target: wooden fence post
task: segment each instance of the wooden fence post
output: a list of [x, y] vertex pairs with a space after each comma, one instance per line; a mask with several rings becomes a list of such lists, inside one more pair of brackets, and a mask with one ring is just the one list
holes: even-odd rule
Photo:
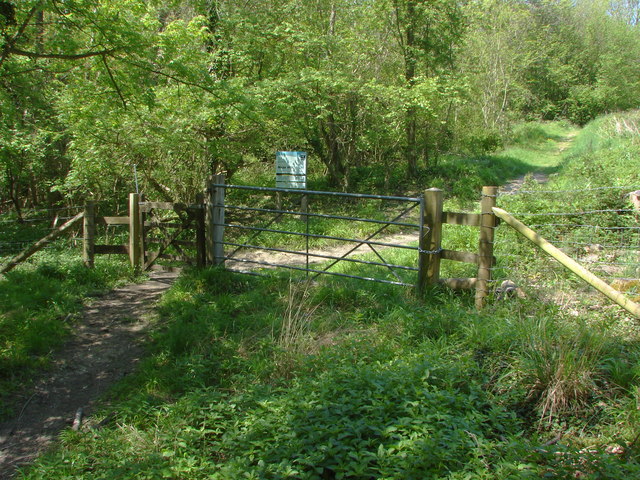
[[205, 218], [205, 209], [204, 194], [199, 192], [196, 196], [196, 203], [199, 208], [195, 212], [196, 242], [196, 262], [198, 267], [201, 268], [205, 266], [207, 257], [206, 252]]
[[86, 267], [90, 268], [94, 268], [95, 248], [95, 203], [92, 201], [88, 201], [85, 205], [84, 209], [83, 226], [83, 260]]
[[418, 290], [420, 294], [424, 293], [426, 287], [438, 283], [440, 271], [442, 228], [443, 206], [443, 191], [436, 188], [425, 190], [421, 215], [421, 233], [419, 241], [419, 257]]
[[495, 233], [495, 228], [497, 224], [496, 217], [492, 209], [496, 206], [498, 188], [493, 186], [486, 186], [482, 188], [481, 211], [481, 220], [479, 242], [479, 256], [478, 269], [475, 298], [475, 305], [477, 309], [483, 309], [488, 292], [488, 287], [491, 280], [491, 271], [494, 261], [493, 249]]
[[[147, 261], [147, 243], [148, 245], [147, 237], [148, 229], [145, 229], [145, 223], [149, 216], [146, 210], [142, 211], [144, 209], [139, 209], [139, 220], [140, 230], [139, 234], [140, 242], [139, 250], [140, 254], [140, 261], [141, 265], [145, 265]], [[140, 192], [139, 197], [139, 204], [146, 201], [145, 194]]]
[[141, 241], [140, 210], [139, 203], [140, 199], [140, 195], [136, 193], [130, 193], [129, 198], [129, 252], [130, 262], [135, 271], [139, 273], [142, 265], [141, 258]]
[[225, 175], [216, 175], [211, 178], [208, 191], [209, 196], [206, 211], [206, 220], [207, 226], [206, 231], [207, 259], [207, 263], [211, 265], [224, 265], [224, 248], [223, 241], [224, 237], [225, 207], [225, 186]]

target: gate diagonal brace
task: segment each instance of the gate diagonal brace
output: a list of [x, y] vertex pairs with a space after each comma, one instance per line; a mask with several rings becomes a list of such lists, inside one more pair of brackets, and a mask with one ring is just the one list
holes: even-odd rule
[[166, 238], [164, 242], [160, 246], [159, 251], [150, 253], [148, 259], [144, 265], [144, 271], [151, 267], [155, 262], [173, 242], [177, 239], [179, 235], [189, 227], [191, 223], [191, 220], [176, 229], [176, 230], [173, 234]]
[[403, 282], [402, 278], [401, 278], [385, 259], [382, 256], [371, 244], [367, 244], [368, 246], [376, 255], [387, 267], [399, 282]]
[[345, 258], [358, 248], [370, 240], [390, 226], [393, 222], [397, 222], [401, 218], [416, 208], [419, 204], [416, 203], [407, 208], [388, 223], [385, 224], [379, 228], [373, 233], [370, 235], [363, 241], [358, 244], [343, 255], [339, 259], [334, 261], [320, 272], [316, 273], [312, 278], [313, 281], [321, 274], [327, 271], [341, 260]]
[[[268, 229], [271, 225], [277, 221], [283, 216], [284, 212], [278, 214], [261, 229]], [[242, 249], [245, 248], [245, 245], [241, 245], [236, 248], [233, 252], [226, 257], [226, 259], [231, 260], [233, 256], [237, 253]], [[256, 231], [245, 243], [249, 244], [263, 232], [261, 231]]]

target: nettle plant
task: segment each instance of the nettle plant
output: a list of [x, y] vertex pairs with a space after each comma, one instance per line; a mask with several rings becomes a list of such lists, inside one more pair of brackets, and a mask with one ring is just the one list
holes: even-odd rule
[[[474, 459], [482, 445], [498, 442], [497, 435], [514, 428], [515, 422], [511, 415], [489, 403], [479, 384], [469, 379], [467, 370], [461, 367], [444, 366], [423, 355], [414, 354], [405, 359], [352, 364], [345, 359], [314, 379], [302, 378], [295, 380], [293, 387], [262, 400], [259, 392], [249, 393], [222, 403], [211, 403], [200, 422], [211, 424], [213, 419], [222, 433], [213, 440], [210, 447], [221, 460], [216, 478], [294, 478], [413, 478], [443, 475], [453, 471], [464, 471], [475, 466]], [[238, 411], [221, 422], [220, 415], [229, 405], [243, 405], [243, 411]]]

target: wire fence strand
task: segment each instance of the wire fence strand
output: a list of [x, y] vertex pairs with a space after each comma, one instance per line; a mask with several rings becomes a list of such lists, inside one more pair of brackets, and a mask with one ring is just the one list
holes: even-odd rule
[[[640, 186], [613, 186], [582, 189], [548, 189], [536, 188], [499, 193], [498, 205], [523, 222], [541, 236], [586, 268], [609, 283], [632, 284], [640, 279], [640, 211], [635, 209], [626, 193], [638, 190]], [[493, 278], [501, 280], [509, 277], [521, 285], [547, 290], [548, 295], [558, 295], [559, 285], [564, 282], [573, 283], [572, 279], [557, 262], [548, 257], [513, 230], [502, 225], [496, 231], [495, 250], [496, 264], [493, 268]], [[640, 295], [636, 287], [625, 293]], [[576, 284], [571, 284], [577, 292]]]

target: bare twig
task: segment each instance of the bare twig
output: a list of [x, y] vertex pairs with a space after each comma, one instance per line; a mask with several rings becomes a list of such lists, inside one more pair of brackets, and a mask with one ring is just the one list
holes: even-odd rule
[[102, 60], [105, 67], [112, 83], [122, 103], [125, 110], [127, 109], [127, 104], [125, 99], [119, 86], [116, 81], [112, 72], [107, 62], [106, 58], [106, 54], [102, 54]]

